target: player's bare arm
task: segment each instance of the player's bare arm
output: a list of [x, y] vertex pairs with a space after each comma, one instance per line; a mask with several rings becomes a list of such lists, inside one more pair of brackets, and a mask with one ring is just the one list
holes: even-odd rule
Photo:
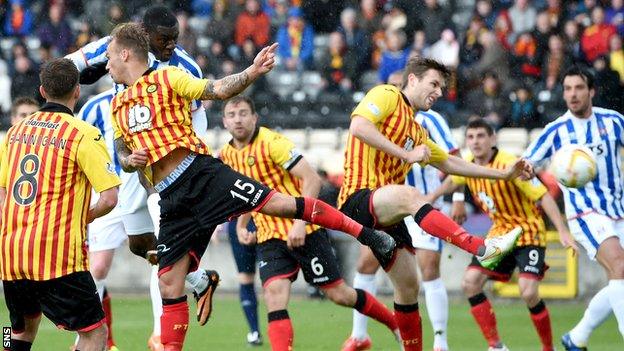
[[264, 48], [256, 55], [253, 64], [242, 72], [224, 77], [224, 78], [208, 82], [200, 99], [203, 100], [224, 100], [232, 97], [242, 92], [260, 76], [269, 72], [275, 66], [275, 51], [277, 47], [277, 42]]
[[112, 211], [116, 205], [118, 200], [118, 187], [115, 187], [108, 189], [101, 192], [98, 201], [89, 209], [87, 217], [87, 223], [91, 223], [95, 219], [105, 215]]
[[464, 160], [460, 157], [449, 155], [449, 157], [444, 161], [432, 163], [432, 165], [445, 173], [467, 177], [510, 180], [518, 178], [525, 180], [530, 178], [532, 175], [532, 168], [526, 160], [522, 159], [517, 160], [515, 163], [504, 170], [500, 170], [482, 166]]
[[563, 218], [555, 201], [549, 193], [545, 193], [540, 200], [540, 204], [543, 210], [551, 221], [555, 227], [559, 234], [559, 238], [562, 245], [566, 248], [570, 247], [576, 252], [578, 252], [578, 247], [569, 230]]
[[244, 245], [252, 245], [256, 243], [257, 236], [255, 232], [248, 231], [247, 227], [251, 218], [251, 212], [247, 212], [238, 217], [236, 225], [236, 231], [239, 242]]
[[409, 152], [391, 141], [380, 132], [374, 124], [367, 119], [361, 116], [355, 115], [352, 119], [350, 126], [350, 131], [352, 135], [361, 140], [367, 144], [395, 157], [399, 158], [408, 163], [427, 162], [431, 154], [429, 148], [425, 145], [419, 145]]
[[121, 137], [114, 140], [114, 144], [115, 152], [119, 158], [122, 169], [126, 172], [135, 172], [140, 169], [144, 168], [147, 164], [148, 159], [147, 155], [147, 151], [142, 149], [140, 150], [131, 151], [127, 146]]
[[[313, 198], [317, 198], [321, 187], [321, 178], [305, 159], [300, 159], [298, 163], [289, 171], [290, 174], [300, 179], [302, 185], [301, 192], [302, 196]], [[305, 244], [306, 232], [305, 226], [307, 222], [300, 220], [294, 220], [293, 226], [288, 234], [287, 245], [290, 248], [300, 247]]]

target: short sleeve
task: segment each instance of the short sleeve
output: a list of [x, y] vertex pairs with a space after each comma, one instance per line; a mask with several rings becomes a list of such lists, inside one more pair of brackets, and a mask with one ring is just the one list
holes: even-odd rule
[[112, 138], [116, 139], [120, 138], [124, 135], [123, 134], [119, 125], [118, 122], [116, 114], [116, 109], [113, 109], [111, 105], [110, 113], [109, 117], [111, 121], [113, 132], [114, 137]]
[[83, 129], [84, 134], [78, 147], [77, 156], [78, 165], [85, 174], [95, 191], [99, 193], [119, 185], [121, 182], [115, 171], [115, 168], [107, 151], [103, 136], [99, 132], [96, 128], [92, 127]]
[[76, 66], [80, 72], [81, 72], [88, 67], [98, 63], [103, 63], [109, 61], [106, 57], [106, 51], [110, 41], [110, 36], [106, 36], [96, 41], [87, 44], [78, 50], [65, 56], [67, 58], [71, 60]]
[[427, 146], [428, 146], [431, 152], [430, 158], [428, 163], [437, 163], [442, 162], [448, 159], [448, 153], [445, 151], [443, 149], [430, 139], [428, 139], [423, 143]]
[[173, 67], [169, 67], [164, 69], [165, 70], [164, 74], [170, 85], [170, 88], [180, 95], [186, 98], [195, 100], [200, 99], [209, 81], [208, 79], [199, 79], [194, 77], [190, 74], [178, 68]]
[[537, 177], [534, 177], [530, 180], [521, 180], [517, 178], [513, 180], [514, 185], [528, 198], [533, 201], [539, 200], [547, 191], [547, 189], [541, 182]]
[[301, 153], [297, 149], [294, 143], [285, 137], [276, 133], [269, 144], [270, 148], [269, 152], [272, 160], [283, 168], [289, 170], [303, 157]]
[[365, 118], [375, 124], [379, 123], [392, 114], [395, 110], [401, 97], [401, 93], [396, 87], [388, 85], [379, 85], [370, 90], [355, 108], [351, 115], [352, 118], [357, 115]]

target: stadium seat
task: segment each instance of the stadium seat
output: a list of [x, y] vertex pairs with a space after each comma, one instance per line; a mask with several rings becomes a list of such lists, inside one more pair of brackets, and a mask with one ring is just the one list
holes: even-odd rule
[[300, 76], [296, 73], [292, 72], [278, 71], [274, 70], [266, 75], [268, 82], [269, 87], [282, 99], [286, 100], [290, 94], [292, 94], [299, 86], [299, 82]]
[[313, 100], [317, 98], [322, 86], [322, 77], [318, 72], [314, 71], [307, 71], [303, 73], [301, 80], [302, 82], [302, 87], [301, 87], [303, 91], [307, 96]]
[[374, 87], [374, 86], [378, 85], [378, 80], [379, 80], [377, 71], [371, 70], [370, 70], [363, 73], [360, 78], [360, 84], [361, 88], [365, 91], [367, 91]]
[[309, 132], [304, 129], [286, 129], [280, 132], [283, 135], [293, 142], [296, 146], [302, 150], [307, 149], [309, 144], [308, 139]]
[[327, 148], [331, 149], [335, 151], [341, 147], [340, 140], [341, 142], [340, 135], [342, 133], [341, 129], [315, 129], [311, 131], [310, 138], [310, 148]]
[[461, 148], [464, 146], [464, 142], [465, 132], [463, 128], [453, 128], [455, 129], [451, 129], [451, 133], [455, 141], [459, 146]]
[[519, 147], [523, 148], [527, 145], [528, 141], [528, 134], [525, 128], [503, 128], [497, 132], [498, 137], [497, 140], [499, 146], [504, 147], [508, 146]]

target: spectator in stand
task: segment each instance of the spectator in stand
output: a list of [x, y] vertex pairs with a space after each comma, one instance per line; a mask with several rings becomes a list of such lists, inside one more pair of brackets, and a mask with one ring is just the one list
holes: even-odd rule
[[610, 44], [610, 51], [609, 56], [610, 68], [618, 73], [620, 78], [620, 82], [624, 85], [624, 50], [622, 46], [622, 39], [619, 35], [615, 35], [611, 37]]
[[471, 81], [477, 80], [485, 74], [485, 72], [491, 71], [495, 72], [499, 80], [504, 84], [503, 89], [509, 89], [514, 84], [510, 79], [510, 72], [507, 54], [492, 32], [486, 30], [479, 35], [479, 43], [483, 48], [483, 53], [477, 62], [471, 65], [463, 68], [462, 75], [464, 80]]
[[44, 65], [46, 63], [54, 58], [52, 51], [52, 49], [49, 44], [41, 44], [38, 49], [39, 55], [39, 59], [37, 63], [40, 67]]
[[497, 17], [494, 27], [494, 31], [498, 41], [503, 47], [507, 51], [511, 51], [513, 46], [511, 41], [510, 41], [513, 34], [511, 21], [508, 12], [503, 9]]
[[595, 94], [592, 101], [598, 106], [609, 106], [613, 109], [623, 113], [623, 99], [624, 97], [622, 93], [623, 89], [618, 73], [610, 69], [608, 59], [604, 56], [600, 56], [594, 60], [593, 64], [595, 83]]
[[392, 31], [386, 31], [386, 46], [387, 48], [382, 54], [381, 62], [379, 68], [379, 81], [382, 83], [386, 83], [391, 73], [403, 69], [407, 62], [410, 50], [409, 48], [405, 48], [406, 40], [406, 34], [402, 31]]
[[212, 17], [207, 25], [205, 34], [209, 37], [223, 45], [227, 50], [234, 41], [234, 27], [235, 21], [231, 14], [228, 11], [227, 4], [227, 0], [215, 0], [213, 6]]
[[240, 14], [236, 20], [234, 41], [237, 46], [241, 47], [244, 41], [249, 38], [253, 40], [256, 47], [263, 47], [267, 45], [270, 39], [270, 19], [268, 15], [262, 11], [260, 4], [258, 0], [246, 0], [245, 5], [245, 11]]
[[548, 50], [549, 38], [552, 33], [554, 28], [552, 27], [548, 13], [546, 11], [542, 11], [538, 13], [536, 20], [536, 25], [532, 35], [535, 39], [537, 46], [537, 52], [538, 60], [542, 63], [547, 50]]
[[410, 58], [416, 56], [429, 57], [430, 53], [430, 47], [427, 43], [426, 38], [426, 33], [422, 30], [416, 30], [413, 36], [413, 41], [410, 50]]
[[193, 12], [193, 15], [201, 18], [208, 19], [209, 19], [212, 13], [213, 9], [213, 1], [211, 0], [192, 0], [191, 3], [191, 8]]
[[544, 127], [545, 123], [541, 119], [541, 117], [537, 110], [537, 105], [533, 98], [532, 93], [529, 87], [524, 85], [522, 85], [515, 90], [515, 98], [511, 105], [511, 113], [509, 117], [505, 119], [502, 127], [515, 128], [525, 128], [529, 130], [540, 127]]
[[353, 53], [353, 57], [355, 60], [357, 72], [362, 72], [370, 67], [371, 49], [371, 39], [365, 30], [359, 26], [356, 16], [357, 15], [355, 10], [351, 8], [345, 8], [340, 15], [340, 25], [337, 31], [342, 34], [348, 51]]
[[604, 11], [601, 7], [595, 7], [591, 12], [592, 25], [585, 29], [581, 38], [581, 47], [588, 62], [592, 62], [600, 56], [608, 54], [609, 50], [609, 41], [612, 36], [617, 34], [616, 28], [614, 25], [603, 22], [605, 18]]
[[453, 71], [457, 69], [459, 62], [459, 44], [455, 37], [454, 33], [451, 29], [447, 28], [442, 31], [440, 40], [439, 40], [430, 47], [428, 51], [428, 56], [450, 68], [452, 68]]
[[542, 64], [542, 75], [545, 86], [548, 90], [552, 90], [557, 83], [561, 80], [563, 72], [569, 67], [573, 65], [573, 60], [566, 50], [564, 43], [560, 36], [557, 34], [553, 34], [549, 37], [548, 50]]
[[20, 36], [20, 37], [29, 35], [32, 31], [33, 17], [32, 13], [28, 6], [24, 6], [24, 0], [10, 0], [10, 7], [6, 14], [4, 26], [4, 31], [7, 36]]
[[[130, 19], [127, 12], [122, 4], [118, 2], [113, 2], [110, 6], [106, 11], [106, 17], [98, 29], [100, 33], [107, 35], [118, 25], [122, 23], [128, 22]], [[78, 46], [79, 48], [83, 46]]]
[[49, 44], [57, 54], [54, 56], [63, 56], [69, 52], [68, 50], [74, 42], [73, 34], [68, 22], [64, 16], [62, 4], [55, 3], [50, 6], [48, 13], [48, 18], [38, 29], [37, 34], [41, 42]]
[[294, 7], [289, 10], [287, 23], [278, 30], [276, 39], [279, 44], [278, 49], [278, 55], [280, 59], [280, 66], [290, 71], [299, 71], [313, 69], [314, 36], [314, 32], [311, 25], [304, 20], [302, 11], [299, 7]]
[[497, 12], [493, 11], [492, 0], [477, 0], [475, 7], [475, 15], [479, 16], [482, 20], [486, 27], [491, 30], [494, 29], [495, 24], [497, 17]]
[[479, 43], [479, 37], [481, 33], [487, 31], [482, 19], [478, 16], [473, 16], [470, 22], [467, 30], [464, 35], [464, 38], [460, 47], [460, 63], [465, 66], [470, 66], [479, 60], [483, 52], [483, 47]]
[[197, 35], [194, 31], [189, 24], [189, 17], [187, 13], [183, 11], [181, 11], [176, 14], [176, 17], [178, 22], [179, 34], [177, 44], [181, 47], [192, 57], [196, 57], [198, 52], [197, 45]]
[[288, 11], [290, 7], [290, 0], [275, 0], [275, 3], [270, 14], [271, 22], [271, 36], [274, 38], [279, 28], [286, 24], [288, 17]]
[[624, 36], [624, 0], [611, 0], [611, 6], [606, 9], [605, 14], [605, 22], [616, 26], [617, 31], [620, 36]]
[[482, 83], [479, 89], [471, 91], [466, 98], [464, 107], [472, 114], [477, 114], [490, 122], [496, 126], [500, 126], [510, 113], [510, 102], [503, 91], [501, 83], [497, 75], [493, 72], [486, 72], [483, 76]]
[[357, 62], [354, 51], [348, 50], [345, 43], [344, 38], [340, 32], [334, 32], [329, 35], [329, 43], [326, 54], [322, 58], [320, 65], [323, 82], [326, 90], [336, 92], [352, 92], [355, 83], [359, 77], [357, 75]]
[[360, 14], [359, 18], [360, 26], [367, 34], [370, 38], [376, 32], [382, 30], [381, 22], [383, 17], [379, 10], [378, 4], [376, 0], [360, 0]]
[[225, 61], [230, 59], [225, 51], [225, 47], [221, 42], [217, 40], [213, 40], [209, 48], [207, 55], [207, 65], [206, 69], [207, 73], [206, 78], [216, 79], [224, 76], [222, 69], [222, 65]]
[[25, 56], [19, 56], [15, 58], [14, 64], [15, 72], [12, 77], [11, 86], [11, 99], [14, 99], [19, 96], [34, 97], [39, 96], [39, 88], [40, 82], [37, 68], [33, 64], [32, 60]]
[[542, 61], [539, 54], [537, 41], [530, 32], [520, 34], [514, 45], [512, 53], [513, 57], [512, 62], [512, 70], [515, 78], [524, 81], [525, 84], [533, 84], [541, 78], [541, 71]]
[[530, 3], [530, 0], [515, 0], [514, 5], [508, 10], [510, 19], [512, 23], [512, 27], [514, 38], [510, 41], [514, 42], [516, 37], [523, 33], [532, 31], [535, 27], [537, 11]]
[[549, 21], [552, 28], [560, 29], [563, 24], [563, 20], [567, 17], [567, 12], [565, 8], [561, 4], [561, 0], [547, 0], [547, 5], [544, 10], [548, 15]]
[[566, 50], [572, 57], [575, 63], [585, 62], [585, 57], [583, 51], [581, 47], [580, 38], [580, 31], [579, 24], [574, 20], [569, 20], [565, 22], [563, 30], [563, 37], [564, 43]]
[[581, 1], [573, 1], [569, 3], [572, 8], [572, 14], [571, 18], [572, 18], [580, 25], [587, 27], [591, 25], [591, 19], [590, 14], [597, 5], [597, 0], [585, 0]]
[[425, 33], [427, 44], [431, 45], [440, 39], [440, 35], [443, 29], [453, 22], [449, 21], [450, 15], [438, 2], [437, 0], [424, 0], [425, 6], [422, 10], [418, 11], [419, 19], [422, 24], [422, 28]]
[[305, 15], [304, 17], [312, 22], [313, 29], [315, 32], [326, 33], [333, 31], [337, 28], [340, 14], [345, 7], [344, 1], [328, 0], [315, 1], [291, 0], [291, 6], [300, 7]]

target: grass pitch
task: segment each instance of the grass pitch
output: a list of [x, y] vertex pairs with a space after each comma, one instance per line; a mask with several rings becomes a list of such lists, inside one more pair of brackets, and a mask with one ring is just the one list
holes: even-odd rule
[[[328, 301], [307, 300], [296, 297], [291, 301], [289, 312], [294, 324], [296, 350], [338, 350], [351, 329], [351, 309], [337, 307]], [[229, 295], [216, 295], [213, 314], [207, 326], [199, 327], [194, 319], [194, 301], [190, 297], [191, 322], [185, 345], [185, 350], [250, 350], [246, 343], [247, 328], [237, 297]], [[113, 296], [114, 334], [117, 344], [121, 351], [136, 351], [147, 350], [146, 343], [152, 329], [151, 307], [148, 298]], [[493, 302], [502, 339], [512, 351], [535, 351], [541, 349], [526, 307], [518, 301], [496, 300]], [[450, 349], [459, 351], [487, 350], [487, 346], [470, 313], [468, 304], [458, 299], [450, 305], [449, 338]], [[559, 337], [575, 324], [581, 316], [586, 304], [582, 302], [546, 302], [551, 314], [555, 345], [560, 351]], [[66, 351], [75, 338], [71, 333], [57, 330], [50, 322], [44, 319], [32, 351]], [[624, 343], [617, 329], [616, 320], [612, 317], [591, 336], [590, 344], [591, 350], [624, 350]], [[373, 350], [399, 350], [389, 330], [374, 321], [369, 323], [369, 331], [373, 340]], [[423, 304], [423, 318], [424, 350], [432, 350], [432, 333]], [[266, 309], [261, 304], [259, 313], [265, 344], [255, 350], [270, 350], [266, 336]], [[8, 315], [4, 299], [0, 297], [0, 326], [9, 326]], [[387, 305], [391, 306], [390, 298], [382, 298]]]

